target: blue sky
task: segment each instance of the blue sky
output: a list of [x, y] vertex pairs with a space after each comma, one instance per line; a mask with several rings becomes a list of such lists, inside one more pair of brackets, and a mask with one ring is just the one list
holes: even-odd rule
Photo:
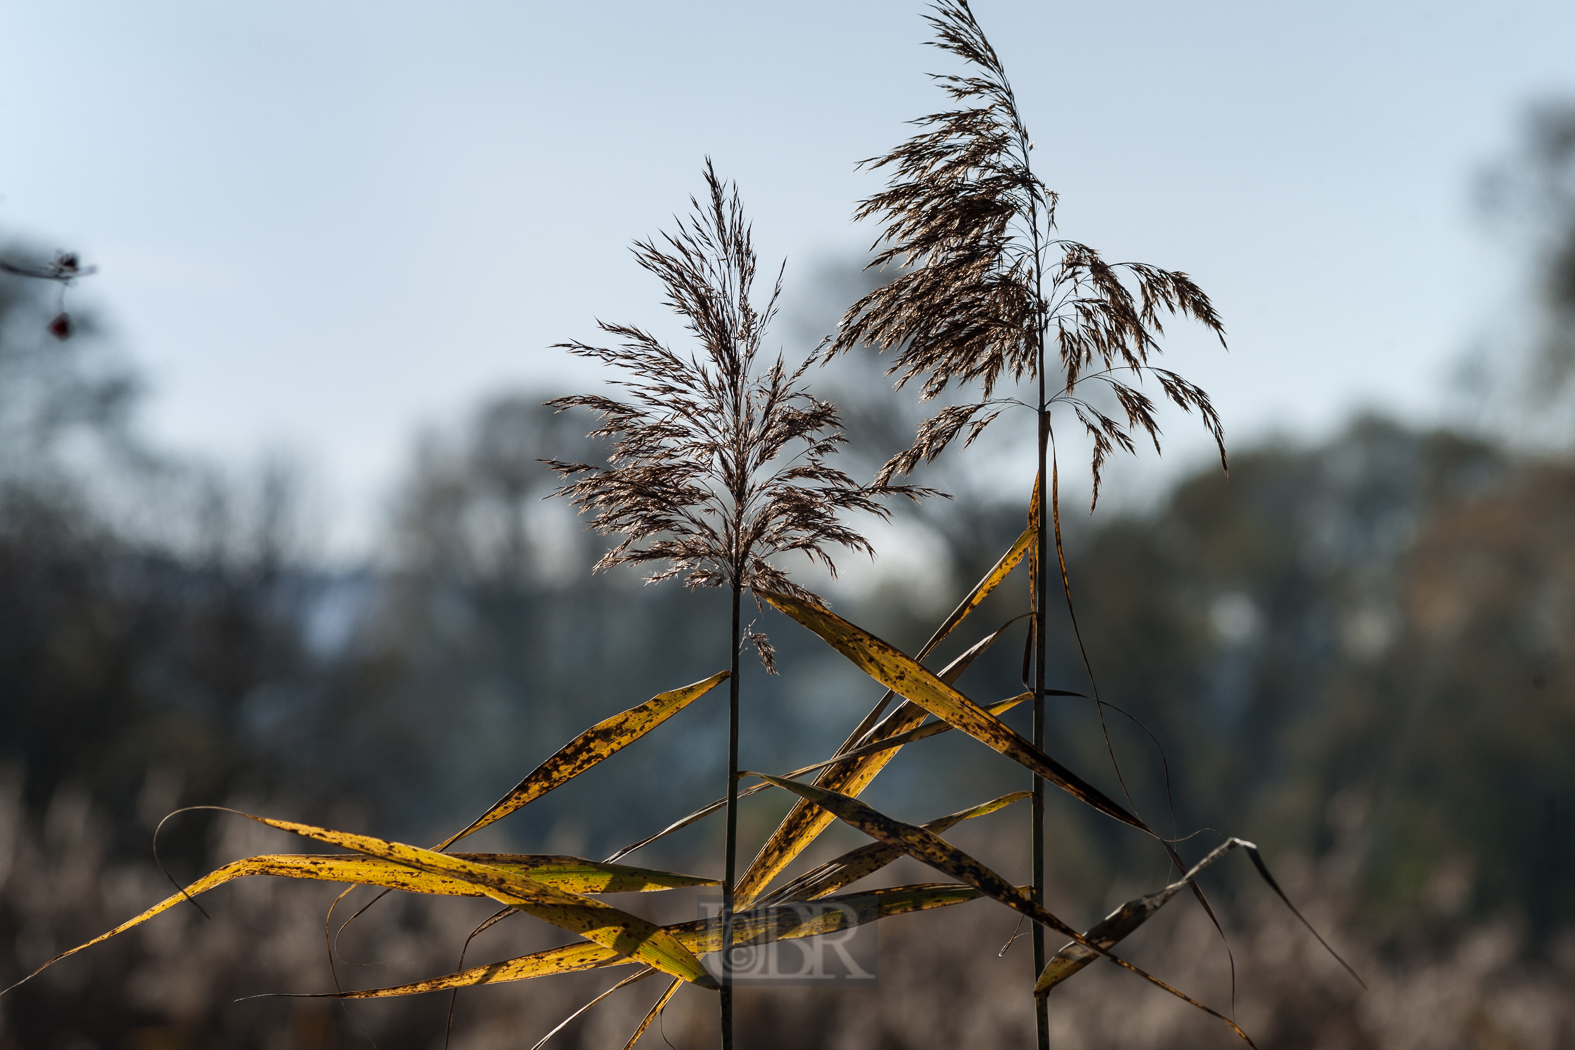
[[[0, 232], [78, 249], [102, 270], [78, 294], [106, 309], [120, 342], [149, 372], [148, 430], [172, 446], [237, 461], [282, 448], [308, 464], [342, 545], [369, 536], [419, 425], [447, 422], [499, 387], [594, 382], [548, 344], [593, 333], [593, 318], [658, 322], [655, 288], [627, 256], [629, 240], [657, 232], [697, 189], [704, 155], [741, 184], [766, 259], [787, 258], [790, 298], [820, 267], [860, 252], [873, 233], [849, 225], [853, 204], [881, 184], [853, 164], [896, 143], [906, 120], [940, 104], [923, 73], [948, 67], [929, 47], [918, 3], [341, 3], [6, 2], [0, 13]], [[1471, 213], [1474, 173], [1509, 148], [1526, 102], [1575, 90], [1575, 5], [1565, 3], [1031, 3], [979, 0], [975, 9], [1005, 59], [1035, 135], [1041, 175], [1062, 194], [1061, 229], [1108, 254], [1190, 271], [1216, 300], [1231, 334], [1228, 355], [1183, 332], [1175, 343], [1175, 366], [1213, 391], [1237, 444], [1276, 431], [1316, 436], [1364, 405], [1427, 419], [1437, 411], [1452, 362], [1508, 301], [1509, 267]]]

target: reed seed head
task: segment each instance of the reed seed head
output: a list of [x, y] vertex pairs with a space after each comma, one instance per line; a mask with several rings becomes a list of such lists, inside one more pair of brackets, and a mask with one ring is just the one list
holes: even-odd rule
[[[845, 440], [835, 405], [811, 396], [802, 380], [813, 356], [790, 368], [781, 355], [761, 361], [762, 341], [781, 294], [782, 271], [761, 306], [751, 298], [758, 263], [736, 187], [725, 186], [706, 160], [707, 199], [691, 199], [692, 214], [673, 233], [634, 244], [637, 262], [662, 280], [666, 305], [680, 315], [698, 347], [686, 354], [673, 351], [648, 332], [635, 326], [599, 323], [617, 341], [605, 347], [570, 341], [559, 348], [612, 365], [628, 377], [612, 381], [627, 393], [626, 401], [588, 394], [549, 401], [555, 408], [586, 407], [600, 416], [592, 436], [610, 439], [611, 449], [606, 465], [547, 461], [567, 482], [557, 491], [590, 517], [591, 528], [622, 539], [598, 561], [597, 570], [625, 563], [652, 565], [647, 581], [681, 577], [689, 587], [762, 587], [820, 601], [793, 581], [770, 559], [796, 551], [836, 574], [829, 548], [841, 547], [873, 556], [871, 543], [841, 520], [850, 510], [889, 516], [878, 500], [891, 493], [917, 499], [929, 491], [909, 486], [865, 487], [828, 461]], [[763, 635], [750, 634], [765, 664], [772, 667], [771, 650]]]
[[[1059, 377], [1047, 376], [1046, 408], [1067, 404], [1091, 439], [1095, 501], [1105, 462], [1114, 451], [1134, 451], [1134, 436], [1147, 436], [1158, 450], [1160, 434], [1153, 400], [1138, 387], [1152, 377], [1165, 397], [1185, 410], [1197, 410], [1225, 460], [1222, 426], [1205, 392], [1173, 372], [1151, 365], [1166, 318], [1177, 314], [1198, 321], [1224, 341], [1224, 328], [1207, 297], [1186, 274], [1141, 263], [1107, 263], [1093, 248], [1055, 235], [1057, 196], [1034, 175], [1029, 159], [1034, 146], [1002, 64], [965, 0], [941, 0], [928, 19], [936, 34], [933, 44], [970, 64], [970, 74], [934, 77], [956, 106], [913, 121], [921, 130], [886, 154], [863, 162], [863, 166], [891, 171], [886, 189], [861, 203], [854, 217], [878, 219], [883, 228], [871, 266], [901, 268], [897, 277], [854, 303], [825, 352], [826, 357], [866, 344], [897, 353], [891, 370], [900, 386], [921, 382], [921, 400], [931, 400], [953, 384], [977, 384], [983, 397], [977, 402], [947, 407], [921, 425], [913, 445], [889, 461], [874, 480], [878, 487], [938, 456], [954, 439], [972, 443], [1013, 399], [995, 397], [997, 386], [1039, 378], [1042, 370], [1059, 369]], [[1105, 411], [1088, 399], [1089, 383], [1106, 387]]]

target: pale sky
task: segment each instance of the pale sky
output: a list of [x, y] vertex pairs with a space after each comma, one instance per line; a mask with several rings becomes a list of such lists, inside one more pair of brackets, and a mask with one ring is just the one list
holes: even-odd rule
[[[882, 183], [853, 165], [904, 136], [903, 121], [942, 105], [925, 72], [953, 68], [930, 47], [919, 3], [803, 0], [794, 4], [670, 3], [107, 2], [0, 2], [0, 232], [78, 250], [101, 271], [76, 294], [106, 311], [119, 342], [150, 375], [146, 429], [171, 447], [240, 462], [282, 448], [309, 465], [342, 546], [370, 537], [419, 426], [450, 423], [490, 390], [595, 381], [548, 344], [593, 334], [593, 318], [659, 322], [658, 291], [627, 255], [630, 240], [659, 232], [699, 188], [703, 156], [740, 183], [764, 257], [807, 287], [818, 267], [861, 251], [873, 233], [850, 226], [852, 207]], [[1036, 3], [978, 0], [975, 9], [1004, 58], [1037, 141], [1039, 173], [1062, 194], [1061, 230], [1115, 257], [1189, 271], [1211, 295], [1230, 329], [1230, 354], [1181, 337], [1172, 363], [1213, 392], [1236, 445], [1274, 431], [1316, 437], [1364, 405], [1426, 419], [1437, 413], [1450, 365], [1503, 305], [1507, 269], [1472, 215], [1473, 176], [1511, 146], [1526, 102], [1575, 90], [1575, 4], [1565, 2], [1174, 2]]]

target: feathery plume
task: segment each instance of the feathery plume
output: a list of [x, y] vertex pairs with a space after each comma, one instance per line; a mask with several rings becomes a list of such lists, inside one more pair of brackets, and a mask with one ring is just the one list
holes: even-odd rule
[[[1047, 343], [1053, 341], [1059, 380], [1043, 409], [1068, 405], [1093, 442], [1092, 469], [1096, 503], [1104, 465], [1115, 451], [1134, 451], [1134, 436], [1145, 436], [1160, 448], [1154, 401], [1137, 386], [1148, 376], [1156, 380], [1165, 397], [1187, 411], [1197, 410], [1225, 460], [1222, 426], [1205, 392], [1173, 372], [1152, 365], [1167, 316], [1181, 315], [1196, 320], [1224, 341], [1223, 326], [1207, 297], [1186, 274], [1139, 263], [1109, 263], [1087, 245], [1054, 236], [1057, 196], [1031, 170], [1033, 144], [1002, 64], [965, 0], [941, 0], [927, 19], [937, 33], [933, 44], [974, 66], [973, 74], [935, 77], [958, 107], [915, 119], [922, 130], [883, 156], [866, 160], [861, 166], [892, 171], [886, 190], [862, 202], [854, 217], [878, 219], [884, 226], [871, 267], [900, 264], [904, 273], [855, 302], [825, 352], [827, 357], [866, 344], [898, 352], [891, 370], [900, 385], [921, 381], [921, 400], [931, 400], [953, 384], [976, 383], [982, 395], [978, 402], [948, 407], [921, 425], [913, 445], [890, 460], [875, 478], [878, 486], [935, 458], [960, 435], [971, 444], [1012, 399], [994, 397], [999, 385], [1044, 377]], [[1097, 408], [1081, 389], [1088, 383], [1102, 384], [1115, 396], [1116, 416]]]
[[[709, 195], [704, 204], [692, 198], [693, 214], [674, 234], [635, 243], [636, 259], [664, 282], [665, 304], [679, 314], [700, 348], [688, 355], [674, 352], [642, 328], [601, 322], [601, 329], [619, 341], [610, 347], [568, 342], [558, 347], [621, 369], [632, 378], [613, 381], [629, 392], [627, 402], [588, 394], [549, 401], [556, 408], [587, 407], [601, 418], [592, 435], [612, 441], [607, 466], [548, 461], [568, 482], [557, 492], [589, 515], [593, 530], [623, 538], [597, 562], [597, 570], [625, 563], [654, 565], [647, 581], [681, 577], [689, 587], [761, 587], [815, 599], [770, 560], [777, 555], [799, 552], [836, 575], [831, 546], [873, 555], [870, 543], [840, 519], [848, 511], [890, 515], [876, 499], [891, 492], [917, 498], [929, 490], [897, 485], [875, 490], [859, 484], [827, 461], [844, 441], [836, 407], [809, 394], [802, 382], [811, 358], [791, 369], [780, 355], [757, 369], [766, 327], [775, 313], [782, 286], [781, 271], [763, 307], [750, 299], [758, 264], [737, 191], [723, 186], [708, 159], [705, 174]], [[752, 636], [764, 663], [772, 667], [771, 650], [762, 635]]]

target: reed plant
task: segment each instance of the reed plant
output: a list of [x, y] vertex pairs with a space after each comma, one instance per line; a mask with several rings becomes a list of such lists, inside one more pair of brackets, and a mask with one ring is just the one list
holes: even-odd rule
[[742, 626], [744, 593], [764, 588], [814, 603], [816, 596], [793, 582], [772, 558], [799, 553], [836, 576], [830, 546], [873, 555], [871, 544], [841, 520], [850, 510], [889, 516], [876, 497], [894, 494], [915, 498], [927, 493], [911, 486], [867, 488], [827, 462], [844, 440], [835, 405], [812, 396], [802, 384], [812, 356], [790, 369], [782, 357], [761, 361], [762, 342], [782, 290], [782, 270], [763, 306], [751, 300], [758, 262], [736, 187], [726, 188], [706, 161], [707, 201], [690, 200], [695, 213], [675, 233], [634, 246], [639, 264], [662, 280], [666, 305], [678, 314], [700, 349], [687, 355], [674, 352], [644, 329], [602, 322], [602, 330], [619, 341], [609, 348], [572, 341], [559, 348], [605, 363], [629, 378], [614, 380], [631, 395], [627, 402], [594, 395], [567, 396], [548, 403], [560, 409], [587, 408], [601, 419], [591, 436], [612, 442], [608, 466], [549, 461], [569, 482], [556, 493], [569, 498], [597, 532], [622, 537], [595, 565], [655, 564], [647, 583], [679, 577], [691, 588], [726, 587], [731, 597], [731, 624], [725, 846], [722, 914], [721, 1021], [723, 1047], [733, 1046], [733, 893], [736, 874], [741, 647], [750, 642], [768, 671], [775, 673], [774, 653], [765, 634]]
[[[1091, 443], [1092, 505], [1098, 501], [1104, 466], [1114, 452], [1134, 452], [1137, 436], [1161, 450], [1156, 406], [1141, 385], [1150, 378], [1170, 401], [1187, 412], [1197, 411], [1227, 466], [1222, 424], [1205, 391], [1154, 362], [1168, 316], [1194, 320], [1224, 342], [1224, 326], [1207, 296], [1186, 274], [1141, 263], [1111, 263], [1086, 244], [1059, 236], [1056, 221], [1057, 196], [1033, 170], [1034, 142], [1001, 59], [965, 0], [941, 0], [927, 19], [935, 33], [933, 45], [963, 61], [969, 72], [935, 78], [955, 107], [916, 119], [917, 134], [862, 166], [890, 172], [888, 187], [860, 204], [854, 217], [882, 225], [871, 267], [901, 267], [901, 272], [850, 307], [827, 356], [866, 346], [894, 353], [898, 387], [916, 381], [926, 402], [959, 385], [976, 389], [979, 399], [946, 406], [921, 425], [912, 445], [889, 460], [875, 478], [879, 486], [937, 457], [959, 437], [968, 446], [1008, 408], [1028, 408], [1035, 418], [1037, 472], [1030, 518], [1034, 532], [1031, 574], [1033, 694], [1032, 743], [1045, 747], [1048, 573], [1051, 537], [1071, 623], [1077, 627], [1062, 540], [1053, 428], [1058, 412], [1070, 413]], [[1044, 903], [1044, 779], [1034, 775], [1031, 819], [1032, 895]], [[1043, 926], [1031, 931], [1035, 974], [1046, 965]], [[1036, 1013], [1039, 1046], [1048, 1046], [1047, 1010], [1041, 996]], [[1092, 666], [1086, 667], [1102, 726], [1104, 710]]]
[[[1102, 958], [1217, 1018], [1251, 1046], [1237, 1022], [1116, 954], [1114, 947], [1184, 890], [1209, 908], [1196, 876], [1238, 848], [1289, 907], [1253, 843], [1230, 836], [1192, 865], [1135, 813], [1047, 753], [1044, 698], [1071, 693], [1046, 687], [1046, 609], [1052, 548], [1069, 609], [1053, 422], [1069, 412], [1091, 441], [1095, 501], [1108, 457], [1160, 439], [1155, 404], [1141, 387], [1150, 380], [1178, 407], [1198, 412], [1225, 457], [1221, 425], [1204, 391], [1153, 363], [1168, 318], [1187, 317], [1222, 337], [1222, 325], [1205, 295], [1185, 274], [1142, 264], [1108, 264], [1091, 247], [1056, 236], [1054, 195], [1031, 169], [1032, 141], [1002, 65], [964, 0], [941, 0], [930, 17], [938, 46], [971, 65], [970, 74], [939, 77], [957, 107], [919, 119], [920, 133], [869, 165], [891, 171], [891, 183], [858, 211], [884, 224], [876, 264], [901, 267], [895, 278], [854, 304], [837, 334], [794, 367], [762, 345], [781, 290], [781, 271], [762, 303], [752, 297], [758, 264], [738, 194], [705, 165], [706, 192], [672, 234], [635, 243], [637, 263], [656, 276], [696, 347], [680, 354], [638, 326], [602, 324], [613, 345], [562, 343], [564, 349], [614, 367], [624, 399], [586, 394], [552, 402], [559, 409], [590, 409], [612, 451], [604, 464], [549, 461], [593, 529], [618, 539], [597, 566], [648, 565], [648, 578], [728, 590], [731, 611], [728, 668], [606, 718], [569, 741], [469, 824], [431, 849], [268, 817], [240, 815], [336, 848], [337, 854], [265, 854], [229, 863], [47, 966], [241, 876], [272, 875], [426, 894], [490, 898], [502, 906], [472, 937], [508, 915], [525, 913], [577, 936], [553, 948], [432, 978], [396, 986], [310, 994], [348, 1001], [450, 991], [607, 967], [626, 973], [572, 1018], [624, 987], [661, 972], [671, 979], [624, 1045], [632, 1048], [683, 986], [720, 992], [722, 1046], [732, 1047], [732, 952], [989, 897], [1034, 923], [1034, 998], [1040, 1046], [1047, 1045], [1045, 996], [1057, 985]], [[833, 571], [832, 548], [872, 554], [870, 543], [843, 520], [851, 512], [885, 515], [885, 497], [923, 497], [929, 491], [894, 482], [961, 439], [965, 446], [1010, 407], [1026, 408], [1036, 422], [1038, 471], [1027, 528], [911, 656], [842, 616], [788, 576], [782, 559], [798, 554]], [[553, 855], [455, 852], [458, 842], [601, 765], [725, 681], [729, 682], [728, 774], [724, 796], [600, 861]], [[886, 690], [831, 757], [778, 775], [739, 768], [740, 651], [751, 643], [768, 670], [775, 671], [770, 641], [743, 618], [745, 595], [805, 626]], [[1177, 867], [1178, 878], [1081, 929], [1044, 907], [1045, 785], [1154, 839]], [[836, 408], [807, 390], [808, 364], [867, 344], [896, 353], [897, 383], [918, 382], [926, 400], [957, 386], [977, 389], [977, 400], [941, 408], [866, 486], [830, 464], [843, 439]], [[916, 825], [877, 810], [858, 796], [905, 747], [953, 730], [970, 735], [1032, 775], [1031, 786]], [[995, 813], [1031, 797], [1032, 882], [1019, 886], [941, 836], [959, 823]], [[1025, 615], [1033, 625], [1033, 683], [1024, 693], [983, 704], [958, 689], [960, 675]], [[727, 821], [722, 879], [622, 864], [629, 854], [722, 810]], [[600, 893], [662, 892], [721, 884], [722, 918], [659, 925], [600, 900]], [[978, 634], [962, 654], [936, 672], [923, 662], [1027, 561], [1030, 609]], [[795, 795], [794, 805], [738, 873], [738, 804], [744, 796], [770, 789]], [[787, 879], [788, 868], [838, 820], [868, 835], [874, 842]], [[850, 891], [904, 855], [931, 866], [947, 881]], [[999, 716], [1025, 701], [1034, 708], [1031, 738], [1014, 731]], [[1043, 945], [1045, 927], [1067, 939], [1052, 956]], [[721, 951], [720, 982], [700, 962]], [[797, 906], [813, 900], [833, 906], [807, 914]]]

